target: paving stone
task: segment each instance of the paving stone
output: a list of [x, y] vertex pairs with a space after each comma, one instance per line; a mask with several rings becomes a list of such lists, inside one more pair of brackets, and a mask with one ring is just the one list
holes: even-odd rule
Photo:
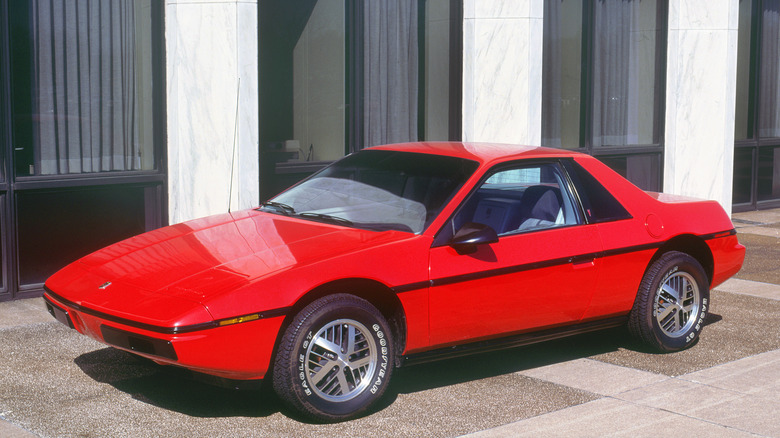
[[672, 378], [665, 381], [653, 384], [617, 395], [615, 398], [629, 402], [689, 416], [695, 416], [696, 412], [704, 408], [721, 404], [725, 402], [741, 398], [742, 394], [719, 388], [676, 378]]
[[718, 366], [685, 375], [679, 378], [694, 382], [701, 383], [743, 394], [751, 394], [759, 392], [775, 391], [778, 408], [780, 408], [780, 350], [775, 350]]
[[468, 436], [473, 438], [482, 437], [489, 438], [510, 437], [601, 437], [605, 436], [652, 437], [667, 435], [677, 435], [684, 430], [683, 436], [746, 437], [755, 435], [746, 432], [668, 412], [607, 397], [594, 401], [489, 430], [482, 431]]
[[731, 278], [722, 284], [716, 287], [716, 290], [733, 293], [771, 299], [776, 300], [780, 300], [780, 286], [773, 284], [735, 278]]
[[520, 374], [587, 391], [602, 395], [614, 395], [657, 382], [666, 380], [670, 378], [662, 375], [606, 363], [589, 359], [579, 359], [571, 361], [564, 362], [533, 369], [521, 371]]

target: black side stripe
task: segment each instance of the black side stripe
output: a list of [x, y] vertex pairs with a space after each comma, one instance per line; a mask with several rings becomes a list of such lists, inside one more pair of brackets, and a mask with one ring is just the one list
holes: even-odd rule
[[393, 287], [391, 289], [395, 294], [411, 291], [425, 288], [433, 286], [433, 280], [424, 281]]
[[[661, 248], [668, 242], [664, 241], [596, 252], [571, 256], [512, 266], [453, 276], [412, 283], [391, 288], [394, 293], [400, 293], [432, 287], [452, 284], [500, 275], [504, 275], [568, 264], [581, 260], [590, 260]], [[705, 240], [709, 240], [736, 235], [736, 229], [697, 236]]]
[[737, 233], [736, 229], [733, 229], [725, 231], [719, 232], [698, 236], [704, 240], [711, 240], [719, 238], [733, 236], [737, 234]]
[[[53, 292], [48, 288], [44, 287], [46, 294], [73, 310], [115, 323], [161, 334], [182, 334], [219, 327], [219, 321], [211, 321], [203, 323], [181, 326], [168, 327], [144, 323], [120, 317], [86, 307], [66, 299]], [[250, 313], [246, 315], [259, 314], [259, 319], [264, 319], [287, 315], [293, 307], [284, 307], [261, 312]], [[232, 318], [224, 318], [227, 320]]]
[[526, 271], [546, 268], [560, 265], [564, 265], [572, 262], [576, 259], [587, 258], [595, 259], [599, 256], [596, 252], [591, 254], [585, 254], [572, 257], [566, 257], [506, 267], [471, 273], [436, 279], [431, 281], [432, 286], [440, 286], [475, 280], [494, 276], [505, 275]]

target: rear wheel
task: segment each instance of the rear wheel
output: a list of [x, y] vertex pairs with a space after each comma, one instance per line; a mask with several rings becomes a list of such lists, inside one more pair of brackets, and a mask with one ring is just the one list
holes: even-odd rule
[[695, 343], [704, 325], [704, 321], [709, 305], [709, 293], [707, 277], [701, 265], [692, 257], [684, 253], [673, 251], [663, 255], [650, 266], [641, 282], [634, 305], [630, 313], [628, 327], [632, 334], [655, 349], [666, 352], [682, 350]]
[[283, 335], [274, 365], [273, 380], [274, 389], [282, 400], [305, 415], [314, 419], [328, 422], [345, 420], [359, 416], [369, 409], [383, 394], [392, 372], [393, 343], [388, 323], [379, 311], [367, 301], [351, 295], [340, 294], [325, 297], [313, 302], [298, 313]]

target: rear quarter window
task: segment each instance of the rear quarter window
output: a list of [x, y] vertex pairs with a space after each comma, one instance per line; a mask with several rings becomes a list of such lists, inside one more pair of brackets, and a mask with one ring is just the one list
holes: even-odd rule
[[563, 164], [571, 178], [581, 202], [587, 222], [590, 223], [597, 223], [628, 219], [632, 217], [630, 214], [620, 203], [599, 181], [580, 165], [572, 160], [567, 160]]

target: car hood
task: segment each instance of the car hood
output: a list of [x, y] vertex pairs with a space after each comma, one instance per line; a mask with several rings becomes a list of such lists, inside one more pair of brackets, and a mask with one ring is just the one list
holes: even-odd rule
[[[110, 281], [112, 288], [125, 291], [133, 290], [186, 299], [190, 301], [202, 303], [211, 296], [239, 288], [259, 278], [298, 266], [313, 263], [378, 245], [412, 237], [410, 233], [394, 231], [377, 232], [350, 228], [249, 210], [241, 212], [205, 218], [158, 229], [109, 246], [83, 258], [54, 275], [46, 284], [56, 293], [70, 300], [77, 299], [68, 292], [79, 295], [79, 304], [90, 306], [89, 294], [84, 288], [96, 290]], [[78, 275], [79, 281], [67, 281], [68, 271]], [[100, 300], [96, 305], [106, 305], [104, 294], [94, 293]], [[94, 285], [83, 285], [85, 277]], [[81, 284], [76, 292], [74, 283]]]

